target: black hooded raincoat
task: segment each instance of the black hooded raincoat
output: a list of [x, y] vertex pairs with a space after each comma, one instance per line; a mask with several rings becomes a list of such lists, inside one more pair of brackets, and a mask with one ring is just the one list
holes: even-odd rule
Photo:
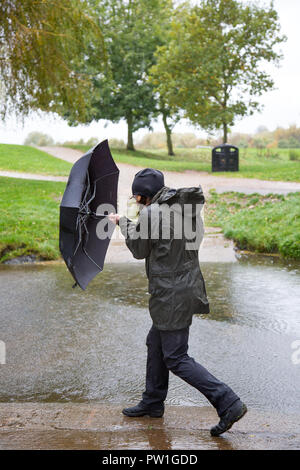
[[142, 208], [136, 225], [126, 217], [120, 217], [119, 225], [126, 240], [126, 244], [136, 259], [146, 259], [146, 271], [149, 282], [149, 310], [154, 326], [160, 330], [176, 330], [188, 327], [192, 322], [193, 314], [209, 313], [209, 305], [206, 294], [205, 283], [200, 269], [198, 254], [203, 235], [203, 223], [200, 212], [205, 201], [201, 186], [197, 187], [174, 189], [164, 187], [154, 196], [150, 205]]

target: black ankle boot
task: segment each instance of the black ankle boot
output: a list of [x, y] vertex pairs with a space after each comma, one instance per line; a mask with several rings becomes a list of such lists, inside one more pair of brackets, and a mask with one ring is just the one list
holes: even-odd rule
[[212, 436], [218, 436], [230, 429], [234, 423], [241, 419], [247, 412], [247, 408], [245, 404], [240, 400], [235, 401], [221, 416], [219, 423], [215, 426], [211, 428], [210, 432]]
[[156, 408], [152, 407], [148, 407], [141, 403], [139, 403], [139, 404], [133, 407], [123, 409], [122, 412], [125, 415], [129, 417], [139, 417], [143, 416], [148, 415], [151, 417], [162, 417], [164, 413], [164, 407], [158, 407]]

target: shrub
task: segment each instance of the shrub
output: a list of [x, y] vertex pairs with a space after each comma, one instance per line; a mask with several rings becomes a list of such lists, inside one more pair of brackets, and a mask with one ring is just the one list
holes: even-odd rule
[[54, 141], [52, 137], [46, 134], [36, 131], [29, 133], [24, 142], [24, 145], [46, 146], [54, 145]]
[[121, 139], [113, 138], [109, 138], [108, 140], [110, 148], [124, 148], [126, 147], [125, 142]]
[[292, 161], [300, 161], [300, 150], [292, 149], [290, 149], [289, 152], [289, 159]]

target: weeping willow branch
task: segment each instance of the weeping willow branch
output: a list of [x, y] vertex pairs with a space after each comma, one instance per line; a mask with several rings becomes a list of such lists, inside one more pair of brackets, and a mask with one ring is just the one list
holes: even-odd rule
[[30, 109], [39, 109], [49, 111], [55, 111], [63, 105], [72, 110], [80, 117], [86, 112], [87, 100], [92, 78], [89, 72], [89, 63], [96, 60], [100, 68], [105, 68], [107, 60], [103, 37], [96, 18], [93, 17], [85, 0], [70, 0], [66, 3], [59, 0], [1, 0], [0, 5], [0, 112], [3, 118], [9, 110], [13, 109], [17, 114], [27, 114]]

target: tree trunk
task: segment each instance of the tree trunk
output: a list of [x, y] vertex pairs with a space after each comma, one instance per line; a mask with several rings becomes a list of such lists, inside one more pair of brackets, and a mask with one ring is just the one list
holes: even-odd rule
[[131, 150], [134, 151], [135, 149], [133, 143], [133, 120], [131, 112], [127, 117], [128, 132], [127, 145], [127, 150]]
[[228, 126], [226, 122], [223, 122], [223, 143], [225, 144], [227, 143], [228, 135]]
[[170, 128], [167, 123], [167, 113], [163, 112], [162, 113], [163, 121], [166, 133], [167, 141], [168, 155], [170, 156], [174, 156], [175, 154], [173, 150], [173, 146], [172, 142], [171, 133], [172, 132]]

